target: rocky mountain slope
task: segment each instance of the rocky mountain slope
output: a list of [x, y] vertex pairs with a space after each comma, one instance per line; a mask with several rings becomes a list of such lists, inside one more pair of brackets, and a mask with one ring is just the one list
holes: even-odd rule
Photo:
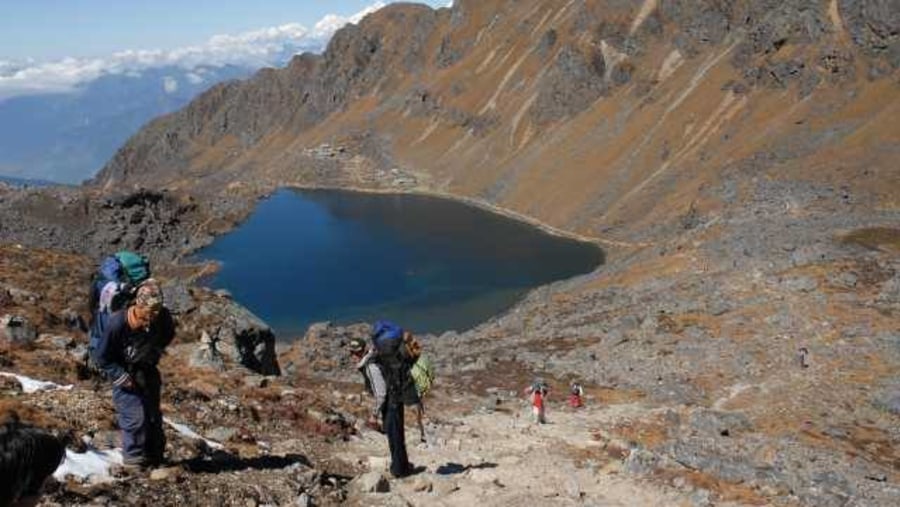
[[[219, 87], [179, 112], [152, 124], [127, 144], [97, 178], [98, 185], [136, 184], [177, 187], [199, 180], [212, 184], [247, 182], [388, 186], [397, 179], [405, 186], [475, 198], [590, 237], [633, 239], [663, 234], [673, 215], [714, 213], [728, 206], [736, 192], [765, 178], [777, 186], [790, 182], [810, 183], [809, 191], [855, 196], [872, 208], [891, 206], [898, 173], [887, 165], [897, 141], [897, 14], [889, 2], [601, 2], [457, 2], [451, 10], [408, 5], [390, 7], [337, 34], [322, 57], [298, 56], [286, 70], [262, 72], [249, 82]], [[324, 161], [316, 147], [325, 144], [350, 149]], [[384, 169], [396, 169], [407, 178], [379, 178]]]
[[[278, 357], [284, 376], [242, 398], [262, 443], [302, 440], [274, 449], [233, 438], [231, 452], [248, 459], [260, 452], [280, 456], [315, 448], [316, 490], [304, 481], [259, 484], [256, 490], [215, 482], [222, 503], [285, 503], [300, 495], [317, 502], [517, 505], [538, 469], [554, 486], [535, 486], [541, 504], [627, 504], [637, 491], [654, 505], [894, 505], [900, 497], [900, 325], [900, 173], [896, 166], [900, 126], [900, 5], [895, 1], [563, 1], [459, 0], [449, 10], [394, 4], [337, 33], [323, 56], [297, 56], [286, 69], [263, 71], [247, 82], [217, 86], [178, 112], [153, 122], [127, 143], [87, 189], [0, 191], [0, 239], [94, 256], [116, 245], [146, 249], [163, 260], [176, 259], [246, 216], [255, 199], [284, 184], [434, 193], [462, 199], [599, 242], [608, 250], [608, 263], [591, 274], [538, 289], [512, 310], [476, 328], [423, 339], [439, 365], [440, 385], [431, 406], [434, 447], [412, 451], [412, 459], [430, 467], [423, 477], [391, 484], [387, 496], [365, 492], [379, 487], [377, 460], [367, 459], [378, 449], [367, 433], [350, 431], [358, 405], [342, 345], [366, 329], [317, 326]], [[216, 364], [177, 365], [219, 339], [214, 330], [216, 299], [198, 289], [181, 288], [194, 301], [178, 311], [184, 326], [168, 372], [176, 374], [169, 401], [206, 388], [192, 376], [216, 375]], [[562, 412], [546, 427], [519, 427], [524, 407], [514, 394], [540, 374], [560, 393], [572, 379], [586, 383], [590, 397], [585, 414]], [[315, 407], [288, 405], [295, 417], [321, 420], [328, 435], [346, 435], [347, 445], [281, 426], [277, 408], [289, 390], [316, 385]], [[205, 432], [242, 423], [217, 414], [215, 400], [244, 384], [239, 368], [216, 394], [195, 395], [195, 408], [169, 407]], [[52, 330], [61, 327], [21, 294], [45, 291], [23, 278], [6, 289], [14, 307]], [[143, 480], [134, 485], [175, 503], [174, 485]], [[174, 265], [164, 276], [175, 286], [185, 285], [194, 268]], [[171, 479], [202, 491], [210, 477], [188, 474]], [[30, 372], [32, 359], [14, 350], [9, 360]], [[44, 304], [57, 314], [66, 307], [55, 299]], [[188, 450], [172, 449], [187, 461], [198, 456]], [[372, 481], [361, 492], [346, 481]]]

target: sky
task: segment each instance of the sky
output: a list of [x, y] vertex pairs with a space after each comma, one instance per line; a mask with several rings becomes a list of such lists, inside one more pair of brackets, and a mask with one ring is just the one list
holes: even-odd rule
[[[150, 67], [176, 65], [186, 68], [202, 64], [221, 66], [227, 64], [254, 66], [273, 65], [275, 57], [281, 55], [286, 44], [299, 48], [318, 45], [346, 22], [358, 22], [365, 14], [393, 1], [388, 0], [11, 0], [0, 1], [0, 100], [18, 95], [66, 91], [105, 74], [137, 72]], [[449, 6], [450, 0], [419, 0], [433, 7]]]
[[[202, 43], [214, 35], [235, 34], [294, 23], [310, 27], [329, 14], [348, 17], [374, 4], [376, 0], [232, 0], [224, 2], [220, 0], [0, 0], [0, 59], [11, 60], [35, 59], [41, 62], [69, 57], [84, 58], [101, 57], [118, 51], [147, 49], [166, 50]], [[447, 5], [447, 1], [425, 0], [421, 2], [435, 6]]]

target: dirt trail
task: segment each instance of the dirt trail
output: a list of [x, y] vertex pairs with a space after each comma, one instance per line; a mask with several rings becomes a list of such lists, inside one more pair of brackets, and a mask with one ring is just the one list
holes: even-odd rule
[[[357, 505], [520, 506], [525, 502], [529, 505], [671, 506], [704, 504], [694, 493], [632, 477], [623, 471], [623, 460], [604, 449], [605, 443], [595, 437], [596, 432], [617, 422], [648, 415], [650, 411], [639, 405], [589, 407], [576, 411], [553, 406], [548, 412], [548, 424], [536, 425], [530, 422], [528, 408], [524, 402], [514, 402], [510, 410], [474, 413], [449, 420], [433, 420], [427, 425], [428, 443], [416, 445], [418, 434], [416, 427], [406, 427], [410, 459], [415, 465], [427, 467], [426, 471], [410, 478], [390, 481], [390, 493], [353, 493], [350, 500]], [[387, 442], [382, 435], [369, 431], [339, 450], [339, 458], [364, 463], [376, 471], [387, 464]]]

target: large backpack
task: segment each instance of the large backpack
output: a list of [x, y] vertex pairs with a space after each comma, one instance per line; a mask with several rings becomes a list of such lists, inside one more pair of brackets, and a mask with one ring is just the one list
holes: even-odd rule
[[418, 340], [410, 333], [393, 322], [383, 320], [376, 322], [373, 328], [372, 339], [376, 353], [375, 360], [381, 367], [389, 387], [402, 393], [409, 383], [413, 383], [417, 394], [420, 397], [427, 393], [433, 384], [435, 378], [433, 364], [422, 353], [422, 347]]
[[151, 274], [149, 262], [147, 257], [130, 251], [120, 251], [103, 259], [92, 278], [89, 296], [89, 309], [91, 317], [89, 331], [89, 354], [91, 358], [106, 328], [111, 314], [125, 307], [134, 298], [137, 286], [148, 279]]
[[414, 381], [417, 393], [420, 398], [424, 397], [431, 389], [435, 381], [435, 371], [433, 363], [424, 355], [421, 355], [411, 368], [410, 373]]

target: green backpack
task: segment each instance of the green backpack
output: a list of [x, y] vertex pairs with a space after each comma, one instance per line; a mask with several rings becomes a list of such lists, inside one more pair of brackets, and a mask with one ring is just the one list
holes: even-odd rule
[[413, 365], [410, 370], [410, 374], [414, 381], [417, 392], [420, 398], [426, 395], [432, 387], [435, 381], [435, 371], [433, 363], [424, 355], [420, 355], [418, 359]]
[[129, 282], [136, 285], [149, 278], [150, 274], [149, 262], [146, 256], [129, 251], [122, 251], [116, 252], [115, 257], [121, 266], [123, 274], [127, 277]]

